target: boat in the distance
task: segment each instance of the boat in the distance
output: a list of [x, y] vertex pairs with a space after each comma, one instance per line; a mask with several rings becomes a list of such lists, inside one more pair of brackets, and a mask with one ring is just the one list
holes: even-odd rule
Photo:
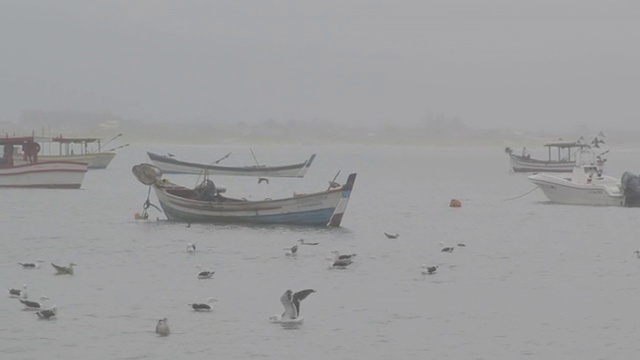
[[520, 155], [516, 154], [510, 147], [505, 148], [505, 152], [509, 155], [511, 168], [513, 172], [571, 172], [576, 165], [588, 164], [595, 164], [602, 170], [607, 159], [603, 157], [609, 151], [605, 151], [599, 154], [594, 153], [591, 145], [583, 143], [579, 141], [558, 141], [548, 143], [543, 145], [548, 149], [548, 155], [547, 159], [540, 159], [532, 158], [525, 147]]
[[[101, 138], [91, 137], [64, 137], [60, 135], [56, 137], [34, 137], [34, 140], [41, 144], [42, 148], [39, 158], [43, 161], [67, 161], [84, 162], [88, 164], [88, 169], [106, 169], [116, 154], [113, 152], [116, 148], [104, 151], [104, 145], [101, 144]], [[14, 159], [19, 160], [23, 155], [19, 152], [14, 155]], [[121, 134], [109, 140], [109, 142], [122, 135]], [[129, 146], [127, 144], [120, 147]]]
[[[34, 140], [33, 136], [27, 137], [8, 137], [0, 138], [0, 143], [3, 147], [3, 155], [0, 159], [0, 187], [31, 188], [80, 188], [86, 172], [88, 164], [84, 162], [64, 161], [44, 161], [38, 156], [41, 149], [40, 144]], [[23, 152], [19, 161], [15, 161], [14, 154], [19, 150]]]
[[[133, 167], [132, 171], [134, 175], [140, 182], [153, 188], [167, 219], [171, 221], [188, 222], [267, 224], [276, 224], [336, 227], [340, 225], [350, 197], [356, 177], [355, 173], [349, 175], [345, 184], [341, 185], [332, 181], [327, 190], [305, 194], [295, 194], [291, 197], [278, 199], [266, 199], [257, 201], [224, 197], [226, 189], [216, 185], [207, 177], [198, 185], [194, 189], [180, 186], [162, 177], [163, 173], [159, 168], [151, 164], [143, 163]], [[148, 218], [146, 211], [150, 204], [148, 197], [145, 206], [145, 213], [136, 218]]]
[[174, 174], [219, 175], [240, 176], [273, 177], [304, 177], [315, 157], [314, 153], [309, 159], [301, 163], [288, 165], [274, 166], [259, 165], [245, 166], [223, 166], [215, 164], [205, 164], [178, 160], [175, 157], [162, 155], [150, 152], [147, 152], [151, 162], [165, 174]]
[[616, 206], [636, 207], [640, 206], [640, 179], [629, 172], [624, 172], [622, 180], [602, 174], [602, 170], [594, 165], [583, 165], [574, 167], [573, 171], [567, 174], [549, 173], [539, 173], [531, 175], [527, 178], [540, 188], [548, 199], [553, 203], [575, 205]]

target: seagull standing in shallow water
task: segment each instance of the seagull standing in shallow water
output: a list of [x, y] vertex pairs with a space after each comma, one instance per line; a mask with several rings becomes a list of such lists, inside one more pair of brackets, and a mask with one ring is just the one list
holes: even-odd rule
[[163, 336], [167, 336], [170, 334], [170, 330], [167, 323], [167, 318], [163, 318], [163, 319], [158, 320], [155, 331], [157, 335]]
[[271, 317], [271, 320], [280, 321], [295, 320], [299, 318], [300, 314], [300, 305], [301, 301], [305, 299], [311, 293], [315, 292], [315, 290], [311, 289], [302, 290], [294, 293], [289, 289], [281, 296], [280, 300], [284, 307], [285, 311], [280, 315], [275, 315]]
[[186, 248], [187, 252], [190, 253], [195, 253], [196, 249], [196, 248], [195, 244], [189, 243]]
[[640, 258], [640, 250], [637, 250], [633, 252], [636, 254], [637, 258]]

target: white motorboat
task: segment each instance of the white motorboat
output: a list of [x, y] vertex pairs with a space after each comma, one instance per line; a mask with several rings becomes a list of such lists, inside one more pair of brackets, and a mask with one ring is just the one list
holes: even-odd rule
[[636, 176], [626, 172], [623, 176], [623, 181], [614, 177], [603, 175], [601, 170], [595, 165], [583, 165], [574, 167], [571, 173], [556, 174], [546, 173], [538, 173], [528, 176], [529, 180], [538, 186], [551, 202], [560, 204], [579, 205], [614, 206], [637, 206], [638, 199], [636, 186], [631, 183], [638, 180]]

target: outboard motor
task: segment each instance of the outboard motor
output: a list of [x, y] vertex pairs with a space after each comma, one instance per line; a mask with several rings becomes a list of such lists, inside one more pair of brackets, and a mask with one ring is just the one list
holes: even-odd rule
[[623, 204], [627, 207], [640, 207], [640, 177], [629, 172], [625, 172], [621, 179], [621, 185], [625, 199]]

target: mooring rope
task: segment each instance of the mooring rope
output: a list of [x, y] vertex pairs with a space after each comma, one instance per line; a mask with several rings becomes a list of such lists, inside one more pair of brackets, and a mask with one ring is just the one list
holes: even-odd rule
[[529, 194], [530, 193], [534, 191], [539, 187], [537, 186], [535, 187], [529, 191], [525, 193], [515, 197], [506, 199], [503, 199], [503, 201], [509, 201], [517, 199]]

